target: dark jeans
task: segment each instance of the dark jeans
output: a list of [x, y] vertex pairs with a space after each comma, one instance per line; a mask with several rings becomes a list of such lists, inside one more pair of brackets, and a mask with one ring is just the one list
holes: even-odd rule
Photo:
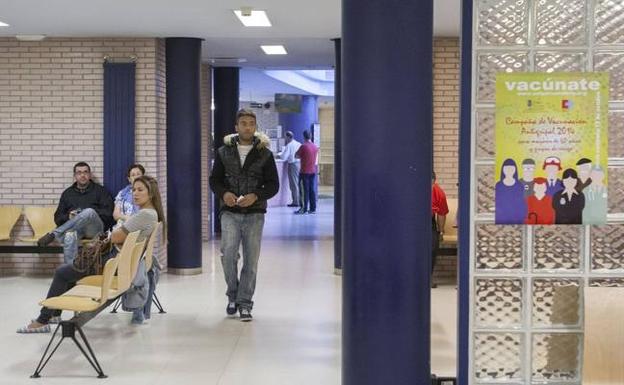
[[304, 199], [303, 206], [303, 211], [308, 211], [312, 212], [316, 211], [316, 174], [307, 174], [301, 173], [300, 176], [303, 186], [303, 195]]
[[431, 265], [431, 269], [432, 275], [435, 268], [437, 257], [437, 256], [439, 249], [439, 233], [436, 229], [432, 229], [432, 244]]
[[[72, 262], [72, 264], [63, 264], [56, 269], [55, 273], [46, 298], [56, 297], [63, 294], [75, 286], [76, 282], [88, 275], [88, 272], [80, 272], [75, 269]], [[62, 311], [61, 310], [51, 309], [44, 307], [43, 306], [36, 321], [42, 324], [48, 324], [51, 317], [56, 316], [60, 316]], [[113, 248], [111, 252], [107, 257], [103, 258], [103, 263], [117, 253], [116, 248]]]
[[[79, 272], [74, 269], [73, 264], [63, 264], [56, 269], [56, 270], [46, 298], [49, 298], [59, 296], [71, 289], [77, 281], [88, 275], [84, 272]], [[44, 324], [48, 324], [51, 317], [56, 316], [60, 316], [61, 310], [50, 309], [43, 306], [37, 319], [37, 322]]]

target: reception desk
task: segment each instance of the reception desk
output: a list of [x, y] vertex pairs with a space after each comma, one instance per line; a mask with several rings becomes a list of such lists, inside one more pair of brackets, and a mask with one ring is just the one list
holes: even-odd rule
[[276, 164], [279, 180], [280, 187], [278, 193], [266, 203], [270, 207], [285, 206], [292, 202], [288, 178], [288, 166], [285, 161], [280, 159], [276, 159]]

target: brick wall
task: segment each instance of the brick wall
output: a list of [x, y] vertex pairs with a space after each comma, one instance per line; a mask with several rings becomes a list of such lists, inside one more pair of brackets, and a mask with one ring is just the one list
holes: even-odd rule
[[457, 198], [457, 184], [458, 179], [458, 149], [459, 101], [460, 84], [459, 75], [460, 68], [459, 45], [459, 38], [435, 38], [434, 42], [433, 61], [433, 106], [434, 168], [437, 174], [438, 182], [450, 198]]
[[[164, 42], [160, 39], [59, 39], [49, 39], [39, 42], [21, 42], [11, 38], [0, 38], [0, 204], [29, 205], [56, 205], [63, 189], [72, 183], [72, 165], [81, 159], [91, 164], [96, 180], [101, 180], [103, 159], [102, 141], [103, 111], [103, 57], [123, 58], [132, 55], [137, 56], [136, 86], [136, 160], [144, 165], [150, 174], [157, 176], [166, 203], [166, 99]], [[18, 255], [11, 257], [3, 256], [0, 262], [0, 275], [20, 273], [49, 273], [61, 260], [61, 256]], [[14, 230], [13, 237], [29, 236], [33, 233], [22, 218]]]

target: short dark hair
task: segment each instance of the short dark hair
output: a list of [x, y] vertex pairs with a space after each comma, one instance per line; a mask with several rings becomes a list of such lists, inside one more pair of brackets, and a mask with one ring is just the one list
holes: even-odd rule
[[246, 116], [249, 117], [253, 117], [255, 122], [257, 123], [257, 120], [256, 115], [252, 110], [248, 109], [241, 109], [237, 112], [236, 117], [236, 123], [237, 125], [240, 119], [241, 118]]
[[145, 167], [140, 164], [137, 163], [135, 164], [130, 165], [127, 171], [127, 175], [129, 178], [130, 174], [130, 173], [133, 169], [137, 168], [140, 170], [142, 175], [145, 175]]
[[435, 171], [432, 171], [432, 180], [436, 180], [436, 175]]
[[588, 164], [592, 162], [590, 159], [586, 158], [582, 158], [578, 160], [576, 164], [577, 166], [585, 164]]
[[309, 131], [304, 129], [303, 134], [304, 139], [310, 140], [311, 139], [311, 135]]
[[578, 175], [575, 169], [569, 168], [564, 171], [562, 175], [562, 179], [566, 179], [572, 177], [570, 178], [578, 179]]
[[289, 138], [293, 138], [293, 133], [290, 131], [286, 131], [285, 136]]
[[75, 173], [77, 168], [80, 167], [87, 167], [90, 174], [91, 170], [89, 164], [83, 161], [80, 162], [76, 163], [73, 167], [73, 172]]

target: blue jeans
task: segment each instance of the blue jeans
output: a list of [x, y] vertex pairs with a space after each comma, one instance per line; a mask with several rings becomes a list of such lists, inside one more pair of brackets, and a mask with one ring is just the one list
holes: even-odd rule
[[303, 206], [303, 211], [316, 212], [316, 174], [307, 174], [301, 173], [300, 175], [303, 185], [303, 195], [304, 199]]
[[[226, 294], [230, 302], [235, 302], [241, 308], [252, 309], [253, 305], [252, 298], [255, 290], [256, 282], [257, 268], [260, 252], [261, 240], [264, 222], [264, 213], [243, 214], [235, 213], [223, 210], [221, 216], [222, 236], [221, 240], [222, 264], [227, 285], [227, 290]], [[238, 267], [238, 262], [240, 258], [239, 249], [242, 243], [243, 263], [239, 280]]]
[[91, 238], [103, 231], [104, 226], [102, 221], [96, 211], [90, 208], [83, 210], [78, 214], [54, 230], [53, 233], [57, 241], [63, 245], [64, 255], [64, 264], [71, 264], [77, 254], [79, 240], [83, 238]]

